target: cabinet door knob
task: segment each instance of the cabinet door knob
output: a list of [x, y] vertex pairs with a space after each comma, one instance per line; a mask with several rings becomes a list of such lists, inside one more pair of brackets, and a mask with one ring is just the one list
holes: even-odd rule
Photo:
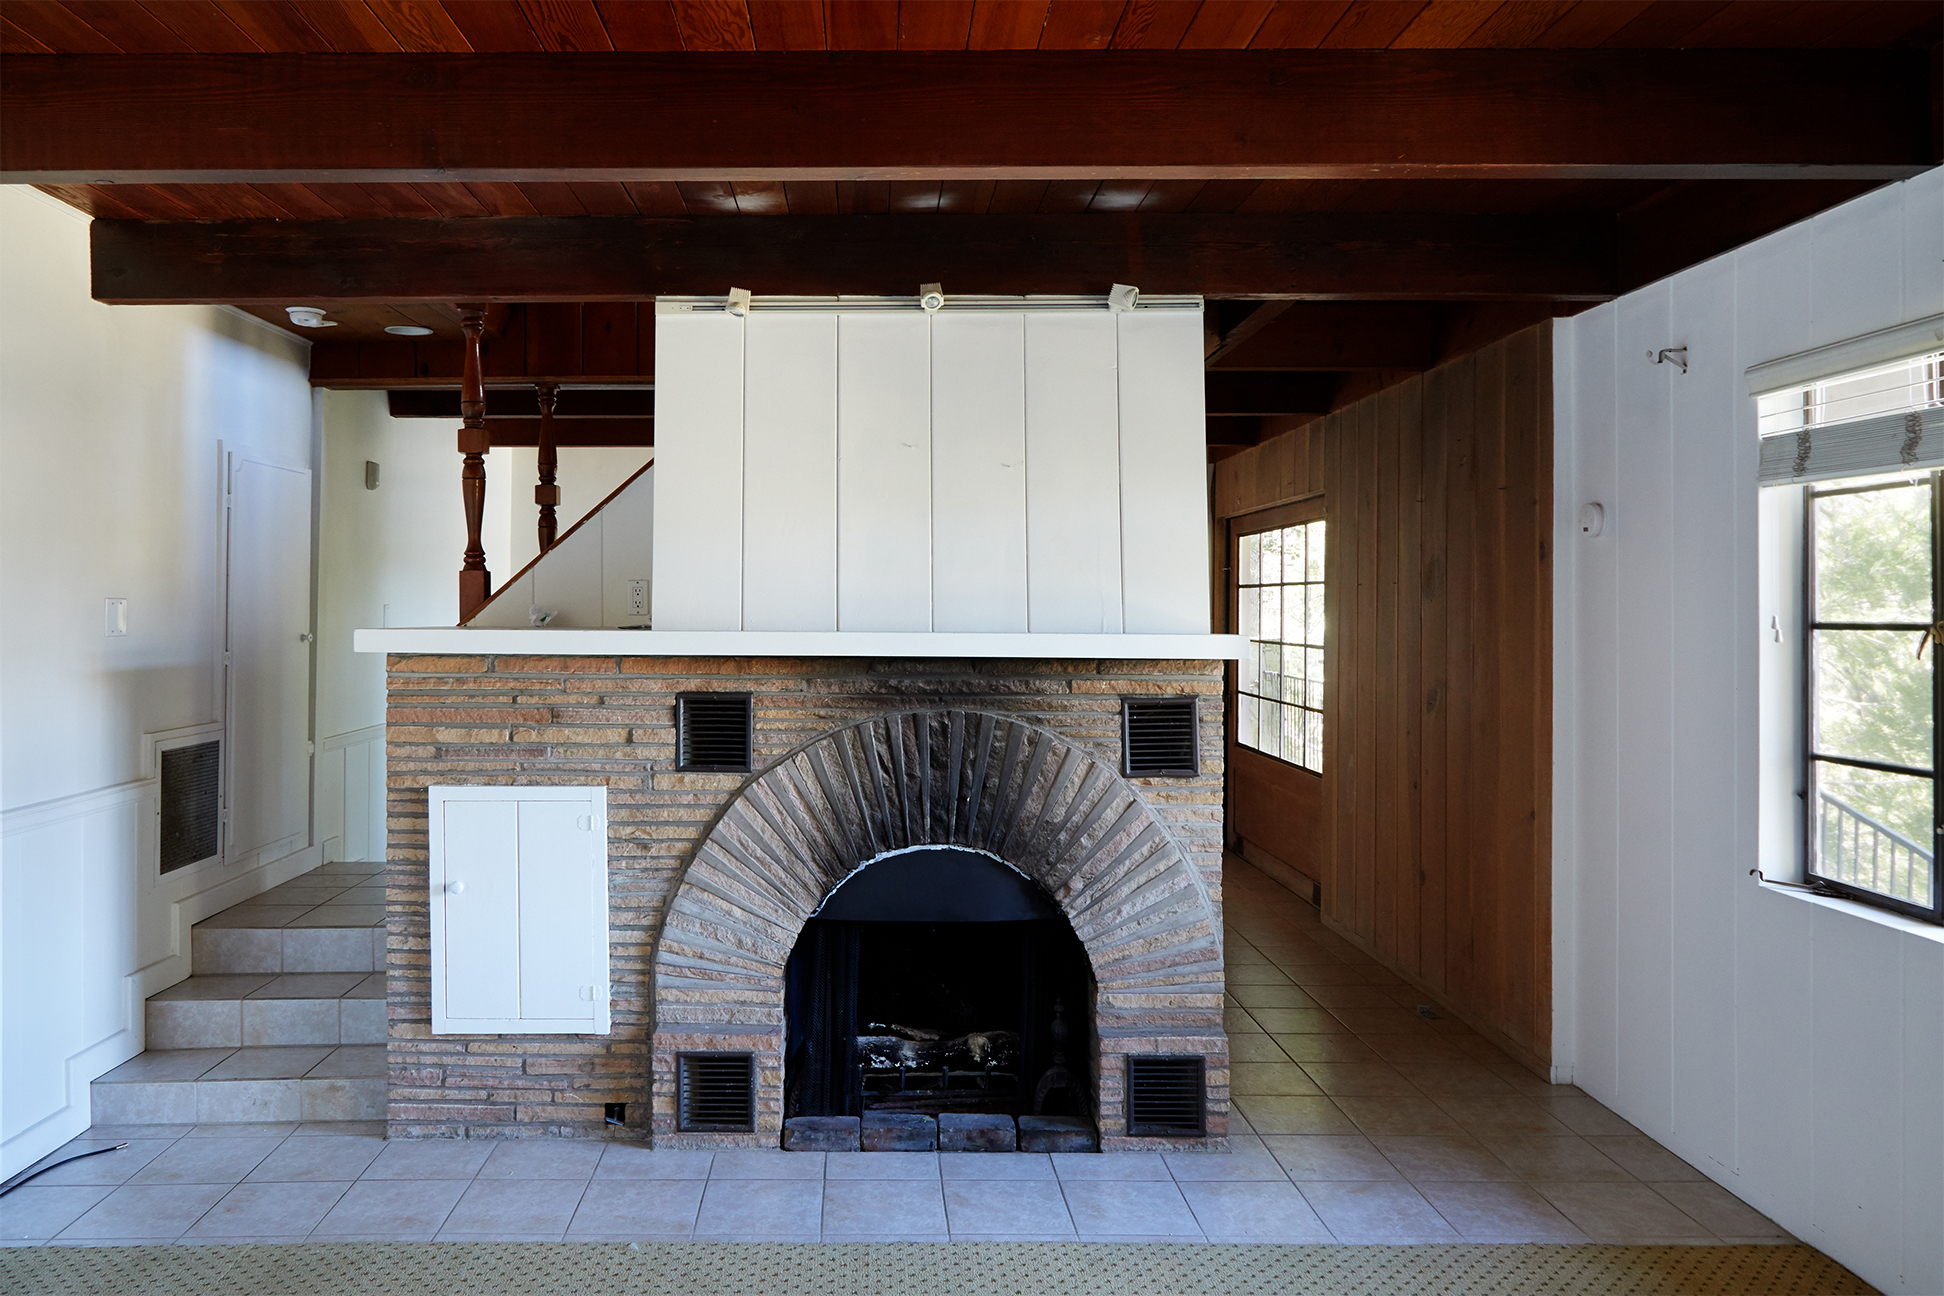
[[461, 894], [465, 890], [465, 885], [463, 881], [451, 881], [445, 884], [445, 890], [448, 894], [455, 895]]

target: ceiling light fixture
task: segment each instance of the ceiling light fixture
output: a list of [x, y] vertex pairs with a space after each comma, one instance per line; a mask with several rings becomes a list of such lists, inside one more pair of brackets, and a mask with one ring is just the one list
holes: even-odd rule
[[293, 324], [305, 328], [315, 328], [336, 327], [337, 321], [325, 319], [325, 312], [320, 308], [305, 306], [286, 307], [286, 312]]
[[384, 328], [385, 333], [401, 336], [414, 337], [430, 336], [435, 331], [429, 327], [414, 325], [391, 325]]

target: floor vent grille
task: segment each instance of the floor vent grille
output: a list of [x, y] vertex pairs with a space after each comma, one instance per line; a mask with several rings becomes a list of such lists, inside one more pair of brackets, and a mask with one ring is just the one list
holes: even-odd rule
[[679, 739], [679, 768], [683, 770], [734, 772], [747, 771], [752, 767], [753, 707], [751, 694], [679, 694], [677, 701], [677, 724]]
[[1128, 776], [1193, 776], [1199, 773], [1196, 699], [1193, 695], [1180, 697], [1123, 699], [1124, 771]]
[[754, 1056], [750, 1053], [678, 1053], [677, 1058], [679, 1099], [679, 1129], [684, 1132], [752, 1132], [754, 1127]]
[[221, 775], [221, 740], [211, 740], [160, 752], [160, 872], [166, 874], [216, 856], [220, 849]]
[[1197, 1055], [1128, 1055], [1127, 1064], [1128, 1131], [1134, 1136], [1201, 1136], [1205, 1134], [1205, 1059]]

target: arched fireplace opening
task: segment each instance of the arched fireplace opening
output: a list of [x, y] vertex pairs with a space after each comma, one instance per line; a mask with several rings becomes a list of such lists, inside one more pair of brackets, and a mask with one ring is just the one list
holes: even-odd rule
[[1033, 881], [986, 852], [961, 847], [929, 846], [888, 853], [865, 864], [836, 887], [802, 929], [785, 970], [785, 1116], [856, 1116], [890, 1113], [1079, 1117], [1093, 1123], [1094, 985], [1087, 953], [1058, 905]]

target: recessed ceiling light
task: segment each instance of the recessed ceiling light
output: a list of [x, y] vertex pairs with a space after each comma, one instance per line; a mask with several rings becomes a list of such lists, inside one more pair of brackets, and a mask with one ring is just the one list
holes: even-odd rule
[[336, 327], [337, 321], [325, 319], [324, 309], [307, 306], [294, 306], [285, 308], [292, 323], [303, 328], [315, 328]]
[[432, 335], [434, 330], [428, 327], [413, 325], [393, 325], [385, 327], [384, 331], [389, 334], [414, 337], [427, 336]]

